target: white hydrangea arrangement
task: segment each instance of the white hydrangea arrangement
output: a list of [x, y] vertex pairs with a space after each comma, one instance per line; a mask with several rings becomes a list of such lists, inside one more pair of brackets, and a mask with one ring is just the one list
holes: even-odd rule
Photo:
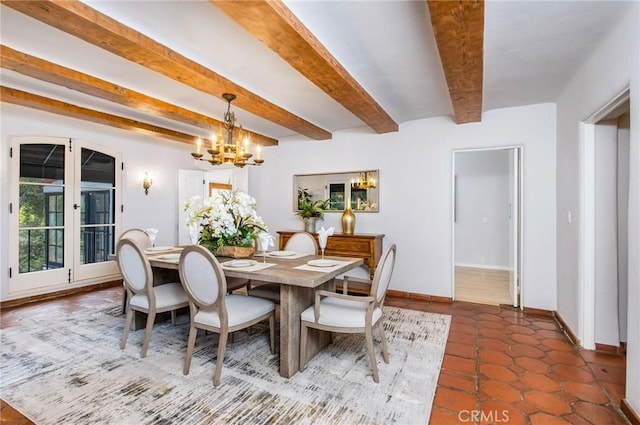
[[191, 229], [199, 230], [198, 243], [206, 246], [214, 253], [223, 246], [253, 246], [258, 234], [267, 231], [267, 227], [262, 218], [256, 214], [256, 200], [246, 193], [237, 191], [218, 191], [214, 196], [207, 198], [196, 196], [186, 201], [184, 207], [187, 217], [187, 226]]

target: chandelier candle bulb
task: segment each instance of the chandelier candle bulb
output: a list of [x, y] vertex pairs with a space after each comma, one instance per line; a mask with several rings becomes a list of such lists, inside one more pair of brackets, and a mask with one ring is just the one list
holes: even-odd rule
[[191, 156], [196, 159], [200, 159], [203, 156], [201, 152], [201, 140], [199, 137], [196, 142], [196, 151], [191, 153]]

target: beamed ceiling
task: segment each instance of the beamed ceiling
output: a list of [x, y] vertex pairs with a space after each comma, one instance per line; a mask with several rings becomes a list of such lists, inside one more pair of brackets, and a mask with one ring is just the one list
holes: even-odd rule
[[571, 74], [588, 55], [591, 46], [606, 34], [625, 13], [627, 2], [433, 1], [242, 1], [238, 0], [158, 1], [1, 1], [1, 30], [2, 101], [187, 144], [218, 131], [226, 105], [222, 93], [234, 93], [237, 97], [232, 106], [241, 125], [251, 132], [251, 141], [271, 147], [284, 137], [294, 140], [330, 140], [334, 131], [352, 128], [379, 134], [397, 131], [402, 122], [446, 115], [458, 124], [482, 121], [482, 114], [491, 109], [554, 101]]

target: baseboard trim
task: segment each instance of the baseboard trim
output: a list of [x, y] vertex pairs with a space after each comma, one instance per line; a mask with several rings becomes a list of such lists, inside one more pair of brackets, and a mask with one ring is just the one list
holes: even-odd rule
[[549, 317], [553, 317], [555, 313], [554, 311], [542, 309], [528, 307], [524, 307], [523, 310], [524, 313], [530, 315], [536, 315]]
[[640, 425], [640, 415], [634, 410], [626, 399], [622, 399], [620, 406], [622, 412], [632, 425]]
[[553, 316], [560, 329], [567, 337], [574, 346], [580, 346], [580, 341], [557, 311], [553, 315]]
[[481, 264], [459, 263], [454, 264], [455, 267], [467, 268], [480, 269], [496, 270], [503, 271], [507, 271], [512, 270], [507, 266], [493, 265]]
[[416, 301], [425, 301], [445, 303], [451, 304], [453, 301], [453, 299], [449, 297], [436, 296], [432, 295], [414, 293], [389, 289], [387, 292], [388, 295], [401, 298], [407, 298]]
[[118, 286], [123, 286], [122, 279], [118, 279], [105, 282], [89, 285], [67, 289], [41, 294], [35, 295], [3, 301], [0, 302], [0, 309], [7, 309], [22, 306], [33, 303], [41, 302], [76, 294], [80, 293], [89, 292], [101, 289]]
[[622, 344], [618, 346], [609, 345], [607, 344], [595, 343], [595, 350], [598, 351], [610, 354], [624, 355], [626, 353], [626, 349], [624, 345]]

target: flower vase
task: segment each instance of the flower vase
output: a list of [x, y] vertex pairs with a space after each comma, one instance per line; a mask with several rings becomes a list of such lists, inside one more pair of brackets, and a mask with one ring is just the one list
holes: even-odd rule
[[255, 248], [251, 246], [222, 246], [216, 250], [215, 255], [218, 256], [237, 258], [251, 258], [255, 252]]
[[315, 217], [304, 218], [304, 230], [309, 233], [313, 233], [312, 234], [316, 232], [316, 228], [317, 218]]
[[353, 234], [355, 229], [355, 215], [348, 203], [347, 206], [343, 213], [341, 221], [342, 221], [342, 232], [345, 234]]

